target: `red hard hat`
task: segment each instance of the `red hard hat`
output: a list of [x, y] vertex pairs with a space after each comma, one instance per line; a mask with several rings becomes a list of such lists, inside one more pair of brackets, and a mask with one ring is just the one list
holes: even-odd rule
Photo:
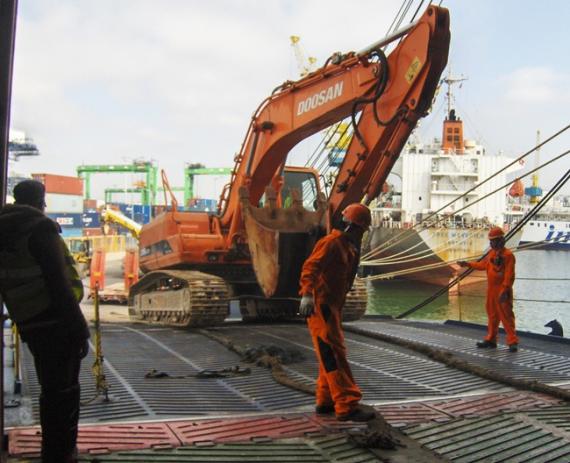
[[368, 207], [362, 204], [358, 203], [354, 203], [349, 205], [343, 210], [342, 215], [346, 221], [353, 223], [365, 229], [367, 229], [371, 224], [371, 213]]
[[504, 232], [502, 228], [497, 226], [490, 228], [488, 235], [489, 240], [495, 239], [497, 238], [504, 237]]

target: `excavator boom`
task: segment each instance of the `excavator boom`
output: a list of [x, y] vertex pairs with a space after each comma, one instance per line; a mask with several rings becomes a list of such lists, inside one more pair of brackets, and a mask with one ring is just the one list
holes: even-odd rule
[[[431, 5], [418, 21], [361, 51], [333, 55], [322, 67], [296, 82], [285, 82], [260, 104], [254, 113], [232, 171], [230, 183], [222, 190], [217, 213], [181, 212], [174, 198], [169, 210], [143, 227], [140, 238], [141, 268], [151, 272], [132, 287], [130, 296], [133, 316], [180, 326], [211, 324], [222, 320], [227, 309], [227, 298], [239, 299], [245, 319], [289, 318], [295, 316], [299, 274], [303, 263], [322, 234], [336, 224], [345, 206], [353, 202], [369, 202], [378, 195], [385, 179], [419, 118], [424, 116], [430, 108], [440, 76], [446, 64], [450, 39], [448, 10]], [[354, 133], [328, 199], [320, 190], [320, 173], [311, 168], [286, 166], [288, 154], [298, 142], [350, 116]], [[344, 309], [345, 317], [355, 319], [362, 315], [366, 307], [366, 292], [363, 284], [357, 283]], [[383, 48], [397, 40], [394, 50], [386, 57]], [[206, 287], [215, 288], [209, 298], [204, 296]]]
[[[384, 180], [419, 118], [425, 115], [430, 106], [441, 74], [447, 63], [450, 36], [448, 10], [431, 5], [418, 21], [395, 34], [359, 52], [335, 57], [318, 70], [298, 82], [287, 82], [263, 102], [254, 114], [236, 163], [236, 173], [228, 194], [220, 198], [221, 226], [230, 228], [229, 242], [240, 227], [239, 187], [248, 187], [251, 203], [255, 205], [264, 192], [265, 188], [282, 169], [290, 150], [303, 139], [349, 116], [353, 116], [356, 134], [340, 169], [333, 193], [329, 199], [330, 219], [337, 218], [345, 205], [365, 198], [368, 202], [377, 194]], [[380, 47], [403, 36], [402, 40], [387, 59]], [[358, 123], [356, 118], [359, 111], [363, 112]]]

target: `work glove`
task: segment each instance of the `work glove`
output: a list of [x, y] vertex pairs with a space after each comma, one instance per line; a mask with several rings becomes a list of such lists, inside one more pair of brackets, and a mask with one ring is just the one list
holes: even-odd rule
[[499, 301], [500, 303], [504, 303], [508, 301], [509, 297], [509, 292], [510, 291], [506, 290], [502, 292], [499, 297]]
[[309, 317], [314, 314], [314, 309], [315, 309], [313, 296], [309, 294], [302, 296], [302, 298], [300, 304], [298, 314], [306, 318]]
[[467, 267], [469, 266], [467, 262], [462, 260], [458, 261], [457, 260], [457, 264], [461, 267]]

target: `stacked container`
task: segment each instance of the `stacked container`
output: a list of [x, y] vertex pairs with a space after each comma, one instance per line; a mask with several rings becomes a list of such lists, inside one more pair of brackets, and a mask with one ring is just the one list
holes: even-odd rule
[[44, 184], [46, 191], [46, 213], [49, 217], [58, 222], [62, 229], [62, 236], [67, 237], [82, 236], [83, 222], [82, 223], [83, 205], [83, 180], [77, 177], [66, 176], [42, 173], [43, 174], [31, 174], [34, 179]]
[[83, 213], [82, 217], [83, 225], [83, 236], [99, 236], [103, 234], [101, 223], [99, 210], [97, 202], [98, 203], [96, 199], [85, 199], [83, 202]]

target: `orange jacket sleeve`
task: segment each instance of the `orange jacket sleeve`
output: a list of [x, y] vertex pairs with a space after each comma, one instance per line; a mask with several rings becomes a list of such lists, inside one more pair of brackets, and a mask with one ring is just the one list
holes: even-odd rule
[[331, 257], [333, 244], [328, 235], [317, 242], [310, 256], [306, 260], [301, 271], [299, 295], [312, 294], [314, 290], [319, 282], [319, 278]]
[[487, 268], [488, 258], [488, 254], [485, 258], [480, 261], [474, 261], [468, 262], [469, 267], [475, 270], [484, 270]]
[[504, 263], [505, 267], [504, 272], [504, 277], [502, 286], [503, 290], [511, 290], [514, 283], [515, 277], [515, 264], [516, 260], [514, 255], [511, 251], [504, 254]]

